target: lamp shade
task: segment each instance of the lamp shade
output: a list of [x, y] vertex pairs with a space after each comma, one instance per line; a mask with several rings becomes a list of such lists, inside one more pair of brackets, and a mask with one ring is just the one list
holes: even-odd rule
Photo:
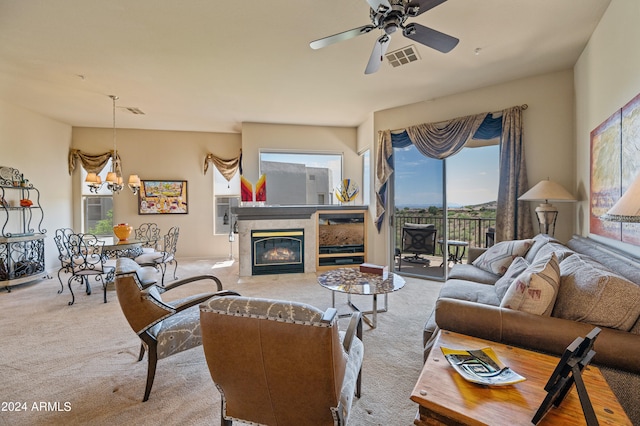
[[98, 181], [98, 177], [96, 173], [88, 173], [85, 179], [85, 182], [90, 184], [93, 183], [97, 183]]
[[621, 222], [640, 222], [640, 175], [639, 173], [631, 185], [622, 196], [601, 218], [603, 220]]
[[547, 179], [541, 181], [518, 198], [519, 200], [528, 201], [545, 201], [545, 203], [549, 201], [568, 202], [576, 201], [575, 197], [559, 184], [553, 181]]

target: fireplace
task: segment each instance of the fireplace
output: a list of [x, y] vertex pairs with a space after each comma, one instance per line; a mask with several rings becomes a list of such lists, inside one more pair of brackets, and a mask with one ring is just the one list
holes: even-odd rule
[[278, 274], [285, 273], [300, 273], [304, 272], [304, 229], [284, 229], [282, 230], [251, 230], [251, 237], [252, 275]]

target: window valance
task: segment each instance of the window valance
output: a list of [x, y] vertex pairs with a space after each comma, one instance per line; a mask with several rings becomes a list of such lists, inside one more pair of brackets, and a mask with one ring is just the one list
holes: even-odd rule
[[419, 124], [399, 131], [383, 130], [379, 132], [376, 160], [376, 226], [379, 232], [383, 222], [387, 200], [387, 190], [388, 180], [393, 171], [393, 148], [401, 148], [414, 144], [420, 153], [428, 157], [439, 159], [443, 159], [455, 154], [472, 141], [500, 138], [501, 151], [500, 162], [500, 179], [498, 200], [497, 222], [502, 222], [496, 235], [496, 240], [523, 238], [532, 233], [531, 217], [525, 209], [519, 209], [517, 198], [527, 190], [526, 165], [524, 159], [524, 147], [522, 137], [522, 110], [527, 109], [527, 104], [509, 108], [499, 112], [473, 115], [436, 123]]
[[[112, 150], [101, 154], [89, 154], [76, 149], [70, 149], [68, 157], [68, 168], [70, 176], [76, 167], [76, 161], [80, 160], [83, 168], [89, 173], [100, 173], [108, 163], [109, 159], [113, 158], [114, 153]], [[119, 154], [116, 154], [115, 163], [115, 171], [121, 176], [121, 160]]]
[[213, 164], [227, 181], [230, 181], [239, 168], [242, 175], [241, 165], [242, 157], [242, 152], [240, 152], [239, 156], [231, 159], [223, 159], [214, 155], [215, 154], [209, 153], [207, 154], [204, 160], [204, 174], [206, 174], [209, 167], [209, 163], [213, 163]]

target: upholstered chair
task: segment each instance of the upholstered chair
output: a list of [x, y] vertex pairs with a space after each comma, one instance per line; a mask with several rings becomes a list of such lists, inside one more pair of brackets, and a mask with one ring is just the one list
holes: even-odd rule
[[135, 258], [135, 261], [142, 266], [154, 266], [160, 270], [162, 275], [161, 284], [163, 287], [165, 283], [165, 274], [169, 264], [174, 264], [174, 280], [178, 279], [177, 275], [176, 275], [178, 263], [175, 257], [177, 249], [177, 245], [179, 233], [179, 227], [175, 226], [170, 229], [167, 234], [163, 236], [162, 241], [163, 245], [162, 250], [144, 252], [139, 256]]
[[348, 419], [354, 395], [360, 397], [360, 379], [363, 354], [361, 313], [354, 313], [345, 333], [338, 330], [336, 310], [331, 308], [324, 312], [314, 307], [301, 303], [235, 296], [213, 297], [200, 306], [203, 347], [211, 376], [222, 397], [221, 424], [230, 426], [234, 420], [255, 424], [286, 426], [298, 426], [345, 425]]
[[[145, 269], [129, 258], [118, 258], [116, 265], [116, 276], [115, 283], [118, 300], [123, 313], [132, 329], [142, 340], [138, 361], [142, 360], [148, 348], [148, 366], [146, 386], [143, 401], [148, 400], [154, 380], [157, 361], [175, 354], [201, 345], [201, 334], [198, 305], [208, 299], [216, 295], [237, 293], [222, 291], [222, 284], [217, 277], [210, 275], [200, 275], [173, 282], [165, 287], [158, 287], [152, 282], [153, 278], [146, 275]], [[185, 298], [169, 302], [164, 302], [160, 294], [187, 284], [204, 280], [212, 280], [216, 291], [191, 295]]]

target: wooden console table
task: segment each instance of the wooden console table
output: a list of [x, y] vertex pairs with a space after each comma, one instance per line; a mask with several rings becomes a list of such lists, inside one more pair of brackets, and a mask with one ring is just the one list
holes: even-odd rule
[[[520, 425], [531, 424], [531, 420], [547, 394], [544, 387], [560, 358], [447, 331], [440, 331], [410, 398], [420, 406], [414, 423], [419, 426], [446, 425]], [[502, 362], [528, 380], [509, 386], [497, 387], [482, 386], [466, 381], [453, 369], [442, 354], [441, 346], [458, 349], [478, 349], [491, 346]], [[600, 424], [631, 425], [631, 423], [597, 367], [588, 365], [583, 372], [583, 378], [597, 417]], [[552, 407], [538, 425], [552, 425], [561, 424], [582, 425], [586, 424], [578, 396], [574, 386], [559, 407]]]

